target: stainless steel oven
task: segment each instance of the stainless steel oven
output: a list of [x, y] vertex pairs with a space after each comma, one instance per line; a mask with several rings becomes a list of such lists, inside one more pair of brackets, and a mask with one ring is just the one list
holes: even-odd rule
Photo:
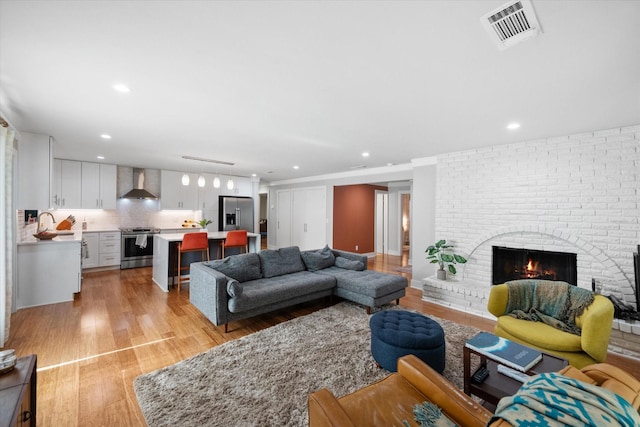
[[153, 241], [154, 235], [159, 233], [159, 230], [151, 228], [121, 228], [121, 261], [120, 268], [123, 269], [151, 266], [153, 262]]

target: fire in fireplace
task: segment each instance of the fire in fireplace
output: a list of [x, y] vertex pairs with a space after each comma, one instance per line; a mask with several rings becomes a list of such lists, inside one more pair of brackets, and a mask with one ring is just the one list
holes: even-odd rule
[[510, 280], [525, 279], [540, 279], [566, 282], [577, 286], [577, 254], [570, 253], [523, 249], [493, 246], [493, 259], [492, 263], [493, 277], [492, 284], [500, 284]]

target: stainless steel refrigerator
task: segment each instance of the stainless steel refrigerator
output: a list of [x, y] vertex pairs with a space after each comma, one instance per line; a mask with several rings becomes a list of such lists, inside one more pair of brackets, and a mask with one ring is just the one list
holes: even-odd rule
[[241, 197], [219, 196], [219, 231], [225, 231], [241, 229], [246, 230], [249, 232], [254, 232], [254, 206], [252, 197]]

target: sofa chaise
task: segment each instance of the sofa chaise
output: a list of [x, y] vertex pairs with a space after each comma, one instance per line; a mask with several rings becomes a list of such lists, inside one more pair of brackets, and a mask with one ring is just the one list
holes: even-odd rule
[[227, 332], [229, 322], [247, 318], [297, 304], [333, 295], [367, 306], [367, 311], [403, 297], [408, 284], [407, 279], [399, 275], [386, 274], [367, 270], [367, 256], [354, 253], [332, 249], [327, 246], [319, 250], [301, 252], [297, 246], [230, 256], [223, 259], [191, 264], [190, 302], [217, 326], [224, 325]]

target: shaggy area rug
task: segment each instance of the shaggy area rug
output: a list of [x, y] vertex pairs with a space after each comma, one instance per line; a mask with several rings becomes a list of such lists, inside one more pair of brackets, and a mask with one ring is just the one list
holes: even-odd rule
[[[370, 351], [369, 317], [362, 306], [344, 302], [305, 316], [294, 319], [219, 346], [177, 364], [137, 377], [134, 383], [135, 392], [147, 424], [154, 426], [308, 426], [307, 395], [319, 389], [327, 388], [340, 397], [387, 376], [388, 372], [377, 367]], [[480, 331], [434, 317], [445, 329], [446, 345], [446, 366], [444, 375], [461, 389], [463, 367], [462, 350], [466, 340]]]

